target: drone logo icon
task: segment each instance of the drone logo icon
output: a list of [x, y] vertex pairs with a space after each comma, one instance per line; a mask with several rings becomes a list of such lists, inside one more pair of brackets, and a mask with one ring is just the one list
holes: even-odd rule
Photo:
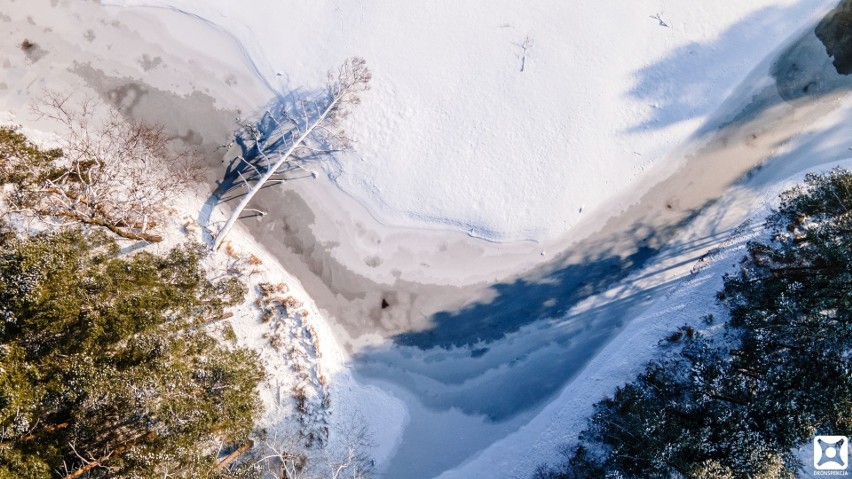
[[849, 439], [845, 436], [816, 436], [813, 443], [814, 461], [814, 467], [818, 470], [847, 470], [849, 463]]

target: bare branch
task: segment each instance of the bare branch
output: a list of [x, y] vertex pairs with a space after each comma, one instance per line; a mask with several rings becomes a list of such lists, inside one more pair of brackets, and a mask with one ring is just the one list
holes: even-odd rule
[[13, 210], [30, 214], [44, 221], [57, 221], [61, 223], [82, 223], [105, 227], [121, 237], [160, 242], [161, 236], [148, 230], [164, 223], [169, 203], [191, 184], [202, 179], [201, 159], [193, 152], [176, 150], [163, 127], [125, 119], [116, 111], [96, 104], [92, 99], [85, 98], [76, 105], [72, 104], [72, 95], [46, 91], [42, 100], [31, 107], [38, 116], [59, 122], [64, 128], [62, 154], [35, 163], [24, 155], [10, 157], [6, 166], [23, 171], [9, 182], [14, 187], [4, 198]]
[[[296, 108], [301, 119], [296, 122], [294, 113], [282, 107], [280, 114], [286, 122], [277, 122], [271, 112], [267, 112], [277, 127], [261, 141], [259, 130], [255, 129], [257, 143], [258, 155], [266, 161], [266, 172], [260, 177], [235, 208], [215, 239], [213, 249], [218, 249], [235, 223], [254, 196], [280, 170], [281, 166], [295, 157], [303, 150], [325, 153], [350, 148], [352, 143], [339, 128], [340, 121], [347, 116], [351, 108], [360, 102], [359, 94], [369, 89], [369, 83], [371, 76], [364, 59], [355, 57], [345, 61], [335, 74], [331, 72], [325, 94], [321, 97], [296, 101]], [[278, 154], [278, 160], [270, 166], [269, 155]], [[283, 146], [268, 150], [268, 145], [276, 145], [279, 141]], [[309, 146], [308, 141], [314, 141], [318, 146]], [[286, 124], [289, 130], [283, 131]]]

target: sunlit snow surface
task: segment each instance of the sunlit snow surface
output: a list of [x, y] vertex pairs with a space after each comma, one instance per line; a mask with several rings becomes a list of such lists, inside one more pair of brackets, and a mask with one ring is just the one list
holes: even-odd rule
[[622, 0], [611, 2], [577, 1], [438, 0], [434, 1], [142, 0], [109, 0], [108, 4], [166, 6], [196, 15], [233, 35], [241, 43], [259, 76], [270, 86], [270, 101], [274, 93], [310, 92], [323, 87], [327, 71], [354, 54], [366, 58], [374, 74], [372, 88], [346, 128], [358, 142], [355, 151], [330, 167], [339, 185], [366, 205], [380, 221], [391, 224], [432, 228], [451, 227], [494, 240], [552, 238], [566, 231], [686, 139], [758, 62], [797, 29], [826, 0], [699, 1]]
[[[330, 162], [327, 169], [339, 186], [366, 205], [380, 221], [392, 225], [458, 229], [493, 240], [556, 238], [588, 214], [595, 218], [606, 200], [636, 183], [651, 166], [678, 159], [667, 156], [686, 143], [707, 120], [737, 88], [737, 104], [727, 105], [733, 115], [748, 105], [760, 110], [760, 92], [777, 92], [768, 72], [748, 76], [756, 66], [777, 54], [787, 41], [835, 1], [620, 1], [616, 2], [392, 1], [385, 2], [176, 0], [171, 1], [113, 0], [111, 4], [167, 6], [197, 16], [232, 35], [246, 52], [247, 64], [274, 95], [313, 91], [323, 86], [326, 71], [354, 54], [366, 58], [374, 74], [373, 87], [346, 126], [357, 142], [355, 151]], [[374, 351], [357, 368], [371, 384], [406, 401], [405, 429], [389, 461], [379, 465], [392, 477], [517, 477], [553, 455], [556, 445], [578, 431], [595, 401], [632, 375], [645, 359], [659, 353], [654, 340], [684, 322], [697, 320], [718, 285], [724, 263], [683, 286], [681, 282], [708, 245], [725, 243], [735, 249], [714, 257], [728, 262], [754, 231], [746, 228], [727, 240], [756, 202], [765, 207], [764, 187], [777, 192], [776, 181], [810, 165], [835, 160], [844, 131], [829, 126], [849, 124], [843, 116], [779, 148], [774, 173], [759, 172], [749, 186], [724, 198], [646, 265], [603, 285], [566, 317], [532, 322], [483, 348], [423, 349], [400, 345]], [[802, 156], [805, 147], [819, 155]], [[760, 82], [751, 89], [746, 77]], [[548, 406], [540, 401], [557, 396]]]

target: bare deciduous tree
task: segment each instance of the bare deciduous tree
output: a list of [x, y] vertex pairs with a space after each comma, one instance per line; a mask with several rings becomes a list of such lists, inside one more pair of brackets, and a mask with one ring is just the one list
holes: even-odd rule
[[273, 178], [282, 174], [288, 163], [295, 162], [302, 158], [351, 148], [351, 140], [340, 128], [341, 120], [347, 116], [353, 106], [360, 103], [359, 94], [368, 89], [371, 76], [364, 59], [355, 57], [349, 59], [335, 72], [330, 72], [326, 90], [314, 98], [298, 100], [293, 108], [281, 106], [279, 111], [267, 113], [266, 122], [261, 122], [258, 127], [248, 128], [249, 134], [255, 145], [256, 158], [239, 160], [248, 164], [249, 176], [238, 173], [248, 190], [217, 235], [213, 248], [218, 249], [233, 226], [254, 196]]
[[264, 443], [265, 455], [259, 459], [259, 464], [263, 465], [266, 478], [285, 479], [369, 479], [375, 476], [374, 462], [368, 452], [374, 445], [371, 435], [364, 422], [356, 417], [349, 417], [340, 422], [336, 429], [337, 439], [332, 445], [307, 447], [296, 432], [274, 437]]
[[161, 126], [150, 126], [140, 121], [124, 119], [117, 111], [87, 99], [74, 106], [70, 96], [46, 91], [44, 98], [31, 108], [39, 117], [52, 119], [60, 123], [65, 130], [62, 140], [62, 156], [48, 162], [32, 163], [23, 158], [12, 158], [9, 167], [19, 170], [28, 181], [13, 184], [13, 190], [6, 198], [11, 207], [19, 212], [36, 214], [39, 218], [64, 224], [77, 223], [101, 226], [124, 238], [156, 242], [162, 239], [154, 230], [164, 222], [169, 204], [192, 183], [201, 179], [201, 161], [193, 152], [174, 150], [171, 139]]
[[324, 466], [328, 472], [326, 477], [333, 479], [368, 479], [374, 476], [375, 471], [374, 462], [367, 452], [375, 446], [370, 432], [364, 421], [359, 416], [352, 416], [344, 419], [338, 426], [336, 432], [339, 438], [337, 452], [332, 449], [325, 449], [325, 455]]
[[303, 444], [292, 434], [282, 439], [276, 436], [264, 443], [266, 454], [258, 461], [264, 467], [265, 477], [271, 477], [283, 479], [313, 479], [310, 470], [307, 453]]

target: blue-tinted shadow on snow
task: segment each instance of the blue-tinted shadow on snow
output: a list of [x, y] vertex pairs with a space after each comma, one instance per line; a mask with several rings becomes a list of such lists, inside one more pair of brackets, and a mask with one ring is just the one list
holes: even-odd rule
[[[659, 284], [608, 300], [593, 309], [574, 314], [572, 308], [627, 279], [633, 273], [666, 260], [669, 254], [678, 254], [692, 262], [719, 240], [719, 236], [695, 243], [693, 256], [681, 245], [673, 249], [667, 246], [679, 230], [700, 212], [706, 210], [707, 203], [672, 225], [649, 218], [647, 223], [619, 228], [627, 233], [591, 243], [581, 243], [565, 256], [556, 258], [538, 271], [490, 285], [488, 296], [456, 310], [442, 311], [430, 316], [431, 326], [424, 330], [396, 335], [394, 340], [397, 347], [423, 351], [434, 358], [439, 350], [448, 350], [444, 359], [422, 366], [416, 361], [375, 350], [358, 355], [358, 368], [367, 376], [387, 377], [416, 391], [425, 404], [441, 409], [456, 407], [470, 414], [481, 414], [493, 421], [501, 421], [542, 402], [556, 392], [599, 350], [649, 297], [666, 290], [671, 284]], [[760, 82], [746, 81], [705, 125], [695, 133], [693, 140], [714, 137], [720, 140], [711, 148], [724, 148], [732, 133], [761, 123], [761, 114], [779, 104], [804, 105], [845, 95], [852, 87], [852, 77], [838, 73], [823, 44], [812, 28], [796, 35], [749, 78]], [[712, 44], [701, 48], [724, 49], [748, 40], [752, 28], [765, 35], [756, 25], [791, 14], [789, 10], [771, 8], [740, 22]], [[792, 154], [769, 159], [773, 168], [795, 167], [794, 157], [810, 159], [815, 155], [837, 160], [837, 148], [821, 151], [823, 137], [815, 136], [813, 142], [806, 141]], [[537, 327], [542, 332], [528, 348], [501, 364], [487, 362], [492, 353]], [[695, 99], [685, 93], [670, 100], [668, 116], [658, 118], [656, 123], [662, 126], [709, 113], [678, 110]], [[665, 97], [666, 85], [650, 86], [657, 80], [665, 81], [668, 66], [661, 63], [645, 80], [648, 85], [635, 94]], [[736, 182], [744, 187], [756, 187], [764, 179], [759, 167]], [[475, 376], [498, 370], [486, 382]], [[691, 55], [677, 50], [673, 55]], [[558, 323], [567, 333], [551, 325]], [[838, 133], [829, 129], [825, 135]]]
[[626, 276], [631, 271], [642, 266], [658, 252], [655, 248], [641, 245], [633, 253], [623, 257], [608, 255], [582, 262], [566, 264], [562, 267], [531, 278], [524, 277], [491, 286], [490, 290], [495, 296], [493, 300], [471, 304], [458, 311], [444, 311], [434, 314], [430, 320], [433, 326], [425, 331], [399, 334], [394, 340], [397, 344], [425, 349], [435, 347], [467, 346], [494, 341], [526, 324], [542, 319], [563, 317], [576, 304]]
[[[299, 89], [278, 97], [269, 102], [258, 120], [252, 123], [241, 123], [234, 133], [233, 144], [239, 147], [239, 153], [230, 156], [223, 177], [217, 181], [217, 186], [208, 199], [199, 219], [199, 224], [208, 225], [215, 205], [237, 199], [246, 194], [249, 188], [269, 167], [269, 161], [275, 162], [277, 154], [285, 150], [300, 134], [299, 128], [303, 129], [317, 117], [316, 108], [308, 108], [306, 117], [293, 114], [302, 110], [304, 100], [322, 98], [324, 92], [319, 90], [310, 91]], [[273, 187], [285, 181], [312, 177], [313, 173], [306, 166], [324, 159], [331, 160], [332, 165], [336, 164], [332, 153], [304, 153], [299, 156], [295, 156], [278, 170], [280, 173], [269, 180], [261, 189]], [[266, 213], [248, 208], [240, 218], [245, 219], [264, 215]], [[261, 154], [261, 145], [268, 158]]]
[[[751, 80], [768, 68], [776, 84], [766, 91], [754, 94], [750, 101], [744, 102], [735, 94], [718, 109], [706, 100], [717, 83], [739, 72], [743, 68], [736, 53], [740, 45], [748, 45], [768, 36], [783, 38], [791, 33], [785, 29], [789, 18], [800, 18], [810, 16], [809, 2], [801, 1], [785, 7], [772, 6], [763, 8], [747, 16], [724, 31], [713, 41], [705, 43], [693, 42], [676, 48], [662, 59], [636, 72], [634, 85], [628, 92], [629, 97], [652, 106], [654, 111], [648, 119], [630, 128], [628, 132], [662, 129], [691, 119], [717, 116], [716, 120], [707, 121], [694, 136], [699, 136], [735, 122], [744, 123], [781, 101], [792, 101], [806, 97], [818, 97], [840, 89], [852, 89], [852, 78], [838, 73], [822, 41], [815, 35], [813, 26], [795, 36], [779, 51], [772, 52], [755, 70], [743, 84], [748, 89]], [[733, 102], [739, 106], [746, 105], [740, 113], [728, 118], [718, 118], [729, 113]], [[659, 35], [674, 35], [675, 28], [661, 28]]]
[[[675, 286], [680, 279], [659, 280], [670, 270], [693, 264], [730, 232], [721, 230], [710, 236], [668, 245], [674, 234], [703, 207], [678, 223], [658, 230], [650, 237], [646, 226], [639, 225], [634, 229], [642, 234], [624, 236], [621, 241], [632, 242], [632, 251], [624, 255], [615, 254], [612, 250], [631, 249], [628, 244], [619, 242], [617, 248], [598, 245], [603, 250], [588, 261], [578, 260], [532, 277], [525, 277], [493, 285], [493, 299], [473, 303], [458, 311], [444, 311], [431, 316], [432, 326], [422, 332], [400, 334], [394, 338], [394, 344], [365, 349], [355, 356], [355, 369], [362, 377], [389, 380], [412, 391], [426, 407], [436, 410], [454, 409], [495, 422], [507, 421], [519, 414], [540, 407], [582, 369], [587, 361], [603, 348], [629, 319], [639, 314], [655, 299]], [[582, 302], [607, 291], [615, 294], [595, 298], [591, 304], [574, 309]]]
[[660, 260], [660, 252], [682, 226], [690, 222], [705, 206], [686, 214], [674, 224], [653, 226], [636, 224], [626, 233], [610, 239], [610, 244], [601, 243], [599, 239], [579, 242], [568, 251], [539, 270], [488, 287], [491, 299], [472, 303], [456, 311], [440, 311], [430, 317], [431, 326], [423, 331], [402, 333], [393, 338], [396, 344], [426, 349], [476, 346], [471, 353], [476, 356], [490, 343], [537, 321], [565, 317], [571, 309], [584, 300], [598, 294], [646, 266], [651, 259]]

